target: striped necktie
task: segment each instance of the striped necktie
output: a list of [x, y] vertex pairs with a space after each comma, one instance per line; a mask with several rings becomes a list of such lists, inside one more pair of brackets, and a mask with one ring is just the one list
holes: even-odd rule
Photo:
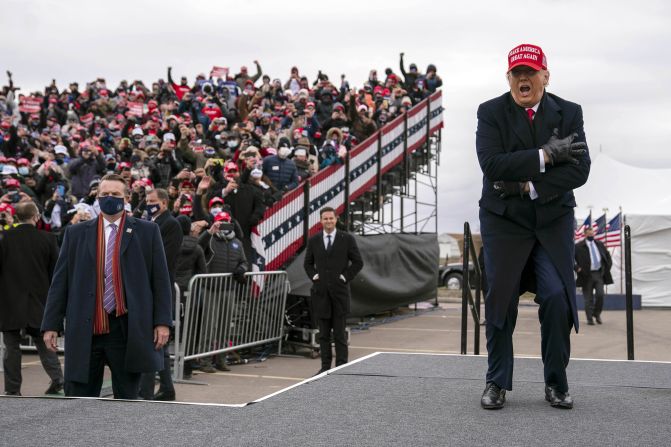
[[116, 306], [115, 299], [113, 264], [115, 249], [117, 232], [117, 228], [116, 224], [110, 224], [109, 226], [111, 231], [109, 236], [105, 252], [105, 264], [104, 275], [105, 281], [103, 299], [103, 306], [106, 312], [110, 314], [114, 311]]

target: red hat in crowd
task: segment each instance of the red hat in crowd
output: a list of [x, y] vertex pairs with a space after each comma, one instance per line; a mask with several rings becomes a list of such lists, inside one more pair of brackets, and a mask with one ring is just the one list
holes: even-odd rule
[[19, 180], [12, 178], [10, 178], [5, 180], [5, 187], [8, 188], [15, 188], [20, 189], [21, 184], [20, 184]]
[[214, 221], [217, 222], [223, 221], [224, 222], [230, 223], [231, 221], [231, 217], [229, 213], [224, 211], [221, 212], [220, 212], [214, 217]]
[[212, 208], [214, 204], [219, 203], [224, 204], [224, 200], [220, 197], [213, 197], [209, 202], [209, 208]]
[[184, 189], [185, 188], [193, 189], [194, 187], [193, 183], [192, 182], [188, 180], [185, 180], [180, 183], [180, 188]]
[[121, 162], [118, 167], [120, 172], [126, 169], [130, 170], [131, 168], [131, 164], [127, 162]]
[[0, 203], [0, 212], [10, 212], [10, 213], [13, 217], [15, 213], [15, 209], [12, 206], [8, 204], [3, 202], [4, 203]]
[[226, 174], [227, 173], [234, 170], [235, 171], [237, 172], [238, 171], [238, 167], [236, 163], [234, 162], [228, 162], [225, 166], [224, 170]]
[[546, 57], [542, 50], [539, 46], [528, 44], [521, 44], [511, 50], [508, 55], [508, 71], [519, 65], [523, 65], [528, 66], [537, 71], [543, 69], [543, 70], [547, 69], [547, 64]]
[[185, 198], [185, 199], [184, 203], [180, 206], [179, 210], [179, 214], [185, 215], [189, 215], [191, 214], [193, 209], [192, 204], [192, 198], [190, 194], [184, 194]]
[[15, 158], [11, 157], [8, 157], [5, 162], [8, 164], [12, 164], [16, 166], [17, 164], [17, 160]]
[[26, 158], [21, 158], [17, 160], [17, 166], [30, 166], [30, 161]]

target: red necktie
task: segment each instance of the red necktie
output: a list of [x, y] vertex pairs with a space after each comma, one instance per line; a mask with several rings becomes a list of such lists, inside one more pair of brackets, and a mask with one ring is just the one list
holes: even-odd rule
[[530, 123], [533, 124], [533, 118], [535, 113], [533, 109], [531, 108], [527, 109], [526, 110], [528, 117]]

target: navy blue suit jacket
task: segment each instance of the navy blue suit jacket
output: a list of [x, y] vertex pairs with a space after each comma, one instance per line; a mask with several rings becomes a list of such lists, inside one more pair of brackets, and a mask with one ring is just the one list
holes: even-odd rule
[[[533, 271], [528, 261], [533, 245], [538, 242], [547, 250], [562, 279], [571, 303], [574, 327], [579, 329], [575, 299], [575, 281], [573, 272], [574, 244], [573, 240], [575, 199], [572, 190], [584, 184], [588, 177], [590, 166], [589, 154], [581, 157], [579, 165], [566, 164], [547, 166], [544, 173], [540, 172], [539, 148], [549, 140], [555, 127], [559, 130], [559, 137], [563, 138], [575, 132], [578, 136], [574, 141], [586, 142], [581, 106], [545, 92], [531, 126], [523, 108], [516, 105], [509, 92], [480, 105], [478, 112], [478, 126], [476, 134], [477, 155], [483, 173], [482, 194], [480, 201], [480, 220], [485, 256], [489, 294], [486, 301], [487, 320], [501, 328], [505, 321], [510, 301], [514, 295], [536, 290]], [[539, 196], [536, 200], [514, 196], [501, 199], [492, 186], [495, 181], [532, 182]]]
[[[163, 353], [154, 349], [153, 335], [154, 327], [158, 325], [172, 326], [171, 306], [172, 290], [159, 228], [155, 223], [127, 217], [124, 225], [120, 251], [120, 259], [124, 291], [128, 313], [128, 327], [125, 365], [129, 372], [151, 372], [163, 369]], [[96, 281], [97, 219], [67, 227], [48, 296], [41, 330], [65, 331], [65, 380], [87, 383], [93, 331]]]

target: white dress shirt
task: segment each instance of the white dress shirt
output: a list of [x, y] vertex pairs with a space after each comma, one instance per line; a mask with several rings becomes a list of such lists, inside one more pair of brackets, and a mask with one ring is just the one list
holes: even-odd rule
[[327, 236], [331, 236], [331, 245], [333, 245], [335, 241], [336, 230], [335, 227], [331, 233], [329, 233], [323, 232], [323, 239], [325, 250], [328, 246], [328, 242], [329, 240]]
[[104, 226], [104, 233], [105, 253], [105, 257], [107, 254], [109, 238], [111, 231], [112, 231], [110, 225], [113, 223], [117, 226], [117, 235], [122, 229], [118, 226], [120, 226], [121, 218], [119, 218], [115, 221], [114, 222], [110, 222], [106, 219], [105, 219], [101, 215], [101, 218], [103, 218]]

